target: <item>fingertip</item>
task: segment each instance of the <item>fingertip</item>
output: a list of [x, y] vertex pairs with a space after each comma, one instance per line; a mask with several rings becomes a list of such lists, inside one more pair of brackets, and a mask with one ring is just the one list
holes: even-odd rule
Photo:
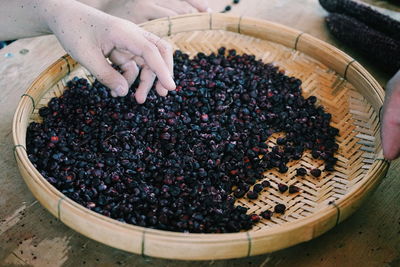
[[126, 86], [121, 85], [119, 86], [114, 90], [117, 96], [118, 96], [122, 97], [127, 95], [128, 91], [128, 87]]
[[147, 97], [140, 94], [135, 94], [135, 98], [137, 103], [139, 104], [143, 104], [145, 102], [146, 98]]
[[159, 95], [163, 97], [166, 97], [168, 94], [168, 90], [164, 88], [160, 82], [157, 82], [156, 86], [156, 90]]
[[384, 149], [383, 154], [384, 158], [387, 160], [394, 160], [399, 157], [399, 152], [395, 153], [397, 152], [392, 151], [388, 151]]
[[169, 91], [172, 91], [176, 89], [176, 85], [173, 79], [171, 78], [170, 78], [165, 82], [167, 83], [162, 83], [163, 87]]
[[112, 89], [111, 92], [110, 92], [112, 97], [114, 97], [114, 98], [118, 96], [116, 93], [116, 91], [115, 93]]

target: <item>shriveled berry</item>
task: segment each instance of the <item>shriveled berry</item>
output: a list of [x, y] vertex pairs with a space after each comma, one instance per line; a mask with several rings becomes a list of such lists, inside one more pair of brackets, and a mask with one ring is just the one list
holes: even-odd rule
[[168, 132], [161, 134], [161, 139], [166, 140], [170, 140], [171, 136]]
[[237, 198], [242, 198], [246, 193], [247, 192], [239, 188], [234, 192], [234, 196]]
[[259, 193], [265, 188], [260, 184], [255, 184], [253, 188], [253, 191], [257, 193]]
[[256, 223], [260, 221], [260, 219], [259, 215], [255, 214], [251, 214], [250, 217], [253, 223]]
[[284, 184], [280, 183], [278, 185], [278, 190], [282, 193], [288, 190], [288, 186]]
[[261, 185], [265, 188], [270, 187], [271, 184], [270, 183], [268, 180], [263, 180], [265, 181], [262, 181]]
[[281, 166], [280, 164], [278, 169], [280, 173], [286, 173], [288, 171], [288, 167], [287, 166], [282, 164]]
[[50, 108], [46, 107], [43, 107], [39, 109], [39, 114], [41, 117], [45, 117], [51, 114], [51, 112]]
[[254, 200], [258, 198], [258, 193], [257, 193], [253, 191], [249, 191], [247, 194], [247, 197], [252, 200]]
[[313, 175], [315, 177], [319, 177], [321, 174], [321, 170], [317, 168], [314, 169], [313, 168], [310, 172], [312, 176]]
[[285, 211], [286, 210], [286, 206], [283, 204], [278, 204], [274, 207], [274, 211], [277, 213], [283, 214]]
[[290, 185], [289, 188], [289, 193], [291, 194], [298, 193], [300, 190], [300, 188], [294, 185]]
[[260, 213], [261, 217], [265, 218], [263, 219], [269, 219], [267, 220], [271, 219], [273, 213], [271, 212], [273, 211], [267, 210], [264, 211]]
[[286, 143], [286, 139], [282, 137], [277, 138], [277, 141], [276, 141], [278, 145], [284, 145]]
[[301, 167], [301, 168], [296, 169], [296, 175], [299, 176], [305, 176], [307, 174], [307, 170], [306, 169]]

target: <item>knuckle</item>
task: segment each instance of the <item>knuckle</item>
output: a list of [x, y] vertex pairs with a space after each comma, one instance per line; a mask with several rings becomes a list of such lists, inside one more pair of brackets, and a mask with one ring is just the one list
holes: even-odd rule
[[168, 42], [164, 40], [160, 40], [159, 43], [159, 48], [161, 52], [168, 53], [172, 53], [173, 49], [171, 44]]
[[157, 52], [157, 49], [155, 45], [149, 42], [145, 44], [143, 50], [144, 55], [151, 55]]

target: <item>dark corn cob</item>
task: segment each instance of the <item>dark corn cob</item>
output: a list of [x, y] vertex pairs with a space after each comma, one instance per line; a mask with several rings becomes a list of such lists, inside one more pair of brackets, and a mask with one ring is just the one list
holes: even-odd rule
[[338, 39], [344, 43], [366, 55], [368, 57], [373, 60], [383, 68], [393, 73], [400, 69], [400, 42], [397, 41], [373, 29], [353, 18], [340, 14], [332, 13], [326, 19], [328, 27], [332, 34]]
[[396, 5], [400, 5], [400, 0], [389, 0], [389, 2]]
[[349, 0], [319, 0], [320, 4], [327, 10], [331, 12], [338, 13], [353, 17], [378, 31], [380, 31], [390, 37], [400, 41], [400, 22], [393, 19], [388, 16], [384, 15], [373, 9], [365, 5], [356, 3], [356, 2]]

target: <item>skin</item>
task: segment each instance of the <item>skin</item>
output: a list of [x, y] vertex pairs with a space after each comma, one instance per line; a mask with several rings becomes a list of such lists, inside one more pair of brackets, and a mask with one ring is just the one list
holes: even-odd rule
[[382, 111], [382, 128], [381, 132], [383, 149], [384, 157], [389, 160], [393, 160], [399, 157], [400, 153], [400, 141], [399, 143], [400, 135], [400, 94], [400, 69], [395, 76], [389, 81], [386, 87], [386, 94], [384, 103]]
[[114, 1], [100, 0], [96, 0], [102, 2], [102, 10], [107, 13], [122, 18], [129, 20], [135, 23], [141, 23], [158, 18], [200, 12], [210, 12], [207, 0], [120, 0], [117, 6]]
[[[142, 69], [140, 73], [140, 85], [135, 93], [135, 97], [138, 103], [144, 103], [148, 94], [157, 76], [156, 92], [162, 96], [166, 96], [169, 90], [174, 90], [176, 86], [173, 80], [173, 54], [171, 45], [153, 34], [145, 31], [130, 21], [116, 17], [101, 11], [112, 11], [107, 9], [110, 4], [104, 0], [85, 0], [93, 3], [94, 8], [74, 0], [0, 0], [0, 24], [0, 40], [8, 40], [54, 33], [65, 50], [76, 60], [89, 70], [98, 80], [111, 89], [111, 93], [114, 97], [126, 95], [130, 86], [136, 79], [139, 74], [139, 67]], [[107, 59], [121, 68], [124, 73], [120, 74], [112, 68]], [[130, 5], [144, 1], [134, 0], [124, 2]], [[140, 17], [140, 20], [150, 19], [152, 16]], [[147, 8], [155, 8], [150, 4]], [[149, 14], [151, 10], [143, 10]], [[191, 2], [204, 2], [204, 1], [186, 1]], [[159, 12], [157, 16], [164, 15]], [[113, 12], [118, 13], [116, 8]], [[133, 16], [129, 19], [134, 20]]]

